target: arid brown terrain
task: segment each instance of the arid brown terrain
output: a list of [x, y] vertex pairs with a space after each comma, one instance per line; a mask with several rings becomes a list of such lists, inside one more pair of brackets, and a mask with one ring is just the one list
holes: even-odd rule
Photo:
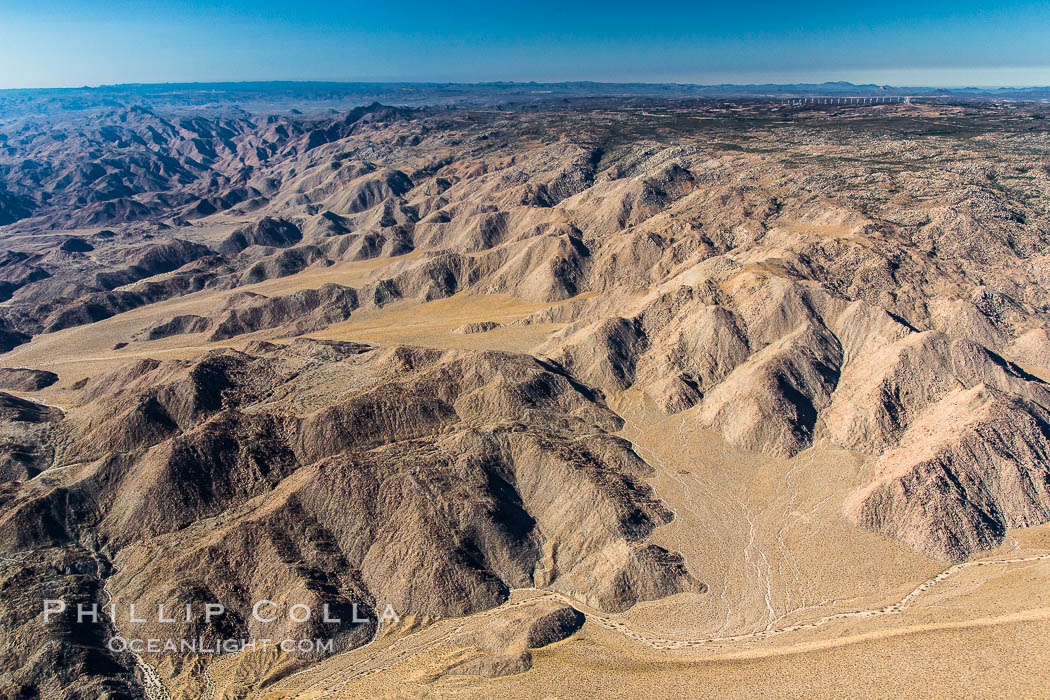
[[[0, 123], [0, 697], [48, 698], [643, 697], [1041, 695], [1050, 679], [1050, 376], [1050, 109], [1037, 103], [784, 104], [777, 100], [553, 99], [512, 105], [390, 107], [377, 103], [331, 114], [112, 105], [12, 110]], [[115, 652], [107, 641], [114, 637], [332, 639], [324, 654], [262, 649], [213, 654]], [[343, 623], [286, 618], [264, 625], [249, 614], [257, 600], [336, 611]], [[223, 604], [225, 615], [134, 622], [126, 611]], [[75, 603], [112, 605], [117, 615], [77, 622]], [[43, 601], [59, 599], [70, 607], [45, 620]]]

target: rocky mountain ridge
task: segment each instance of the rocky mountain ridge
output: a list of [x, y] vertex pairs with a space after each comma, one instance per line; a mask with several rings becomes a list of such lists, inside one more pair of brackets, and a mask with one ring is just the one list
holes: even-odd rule
[[[517, 112], [366, 107], [328, 118], [178, 117], [140, 108], [69, 120], [61, 130], [27, 120], [1, 127], [0, 178], [8, 223], [0, 232], [0, 340], [11, 358], [51, 338], [161, 303], [206, 294], [208, 306], [156, 317], [111, 342], [122, 344], [119, 367], [74, 385], [56, 383], [72, 399], [62, 409], [3, 394], [2, 549], [84, 595], [104, 585], [117, 601], [221, 600], [236, 608], [267, 589], [337, 607], [389, 604], [419, 616], [467, 615], [501, 604], [513, 588], [546, 588], [603, 611], [622, 611], [642, 601], [706, 591], [706, 565], [651, 540], [675, 516], [647, 482], [653, 467], [622, 437], [613, 399], [631, 391], [739, 449], [781, 461], [827, 444], [870, 460], [874, 476], [841, 504], [844, 517], [936, 559], [955, 562], [1002, 542], [1006, 530], [1050, 521], [1050, 389], [1050, 317], [1045, 250], [1050, 239], [1048, 138], [1040, 110], [999, 110], [960, 105], [888, 105], [826, 108], [665, 102], [636, 109], [606, 105]], [[365, 315], [457, 297], [527, 300], [540, 309], [519, 318], [456, 323], [455, 335], [475, 337], [547, 328], [531, 354], [309, 339]], [[134, 663], [116, 654], [87, 659], [66, 630], [47, 639], [126, 683]], [[500, 636], [465, 672], [525, 669], [525, 656], [504, 658]], [[345, 648], [365, 644], [376, 630], [290, 626], [279, 634], [330, 634]], [[9, 392], [44, 390], [46, 368], [9, 368], [4, 374]], [[27, 687], [63, 673], [9, 651]], [[180, 635], [255, 634], [252, 620], [232, 618], [213, 628], [185, 627]], [[200, 349], [196, 359], [155, 359], [159, 341]], [[35, 635], [40, 620], [21, 617], [11, 635]], [[305, 283], [272, 291], [265, 284], [299, 278]], [[28, 585], [13, 567], [3, 585]]]

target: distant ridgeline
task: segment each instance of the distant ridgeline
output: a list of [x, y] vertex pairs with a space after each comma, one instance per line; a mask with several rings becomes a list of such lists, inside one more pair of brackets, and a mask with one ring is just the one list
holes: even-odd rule
[[376, 101], [401, 105], [469, 105], [539, 103], [575, 98], [741, 98], [746, 99], [916, 97], [968, 101], [1012, 100], [1035, 101], [1050, 99], [1050, 87], [1012, 88], [967, 88], [907, 87], [839, 82], [812, 84], [783, 84], [719, 85], [575, 82], [553, 83], [518, 82], [452, 83], [274, 82], [131, 84], [77, 88], [0, 90], [0, 112], [8, 117], [59, 109], [77, 110], [139, 105], [155, 108], [223, 108], [238, 107], [247, 111], [342, 110]]

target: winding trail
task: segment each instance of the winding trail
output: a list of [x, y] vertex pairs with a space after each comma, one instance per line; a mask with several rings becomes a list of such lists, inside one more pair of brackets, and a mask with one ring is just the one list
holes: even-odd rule
[[[571, 605], [584, 614], [587, 620], [609, 630], [614, 631], [633, 641], [659, 651], [671, 651], [704, 648], [719, 648], [726, 644], [762, 640], [796, 631], [815, 629], [837, 620], [856, 618], [867, 619], [903, 613], [913, 601], [934, 586], [970, 567], [1006, 565], [1050, 560], [1050, 553], [1017, 558], [969, 561], [953, 565], [918, 585], [895, 603], [879, 608], [861, 609], [827, 615], [812, 621], [741, 634], [692, 638], [672, 638], [655, 636], [640, 632], [613, 616], [595, 613], [565, 594], [533, 588], [515, 589], [515, 593], [540, 593], [468, 617], [447, 618], [401, 638], [387, 646], [372, 650], [379, 638], [346, 654], [365, 654], [363, 658], [353, 660], [353, 668], [332, 671], [321, 664], [303, 670], [284, 679], [276, 686], [298, 692], [319, 691], [329, 694], [340, 692], [355, 680], [398, 667], [412, 658], [456, 637], [469, 625], [481, 619], [495, 616], [509, 609], [548, 600], [553, 600]], [[290, 682], [298, 680], [304, 685]]]
[[221, 659], [222, 654], [209, 662], [206, 666], [203, 673], [204, 683], [200, 697], [200, 700], [213, 700], [217, 697], [218, 691], [217, 686], [212, 675], [212, 667]]
[[[901, 613], [909, 607], [912, 601], [938, 583], [969, 567], [1000, 565], [1050, 560], [1050, 553], [1010, 559], [980, 560], [959, 563], [952, 566], [920, 584], [897, 602], [881, 608], [873, 608], [830, 614], [808, 623], [801, 623], [744, 634], [686, 639], [663, 638], [641, 634], [631, 629], [624, 624], [600, 615], [583, 613], [591, 620], [604, 627], [620, 631], [630, 639], [660, 650], [669, 650], [718, 644], [759, 640], [800, 630], [814, 629], [836, 620], [855, 618], [871, 618]], [[552, 593], [568, 601], [567, 597]]]
[[[142, 679], [142, 685], [145, 697], [149, 700], [171, 700], [171, 697], [155, 668], [140, 655], [129, 649], [126, 651], [134, 658]], [[106, 599], [102, 608], [108, 618], [115, 633], [119, 633], [116, 619], [110, 615], [112, 595], [107, 588], [112, 575], [103, 581], [102, 592]]]

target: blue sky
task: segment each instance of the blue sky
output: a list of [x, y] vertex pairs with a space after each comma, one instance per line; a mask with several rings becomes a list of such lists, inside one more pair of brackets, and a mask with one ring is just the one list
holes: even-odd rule
[[1050, 85], [1050, 2], [919, 2], [833, 3], [749, 2], [681, 3], [609, 0], [602, 2], [418, 2], [414, 0], [322, 2], [314, 0], [191, 2], [184, 0], [0, 0], [0, 88], [77, 86], [119, 83], [281, 79], [450, 81], [530, 80], [545, 81], [576, 80], [716, 83], [849, 81], [918, 85]]

